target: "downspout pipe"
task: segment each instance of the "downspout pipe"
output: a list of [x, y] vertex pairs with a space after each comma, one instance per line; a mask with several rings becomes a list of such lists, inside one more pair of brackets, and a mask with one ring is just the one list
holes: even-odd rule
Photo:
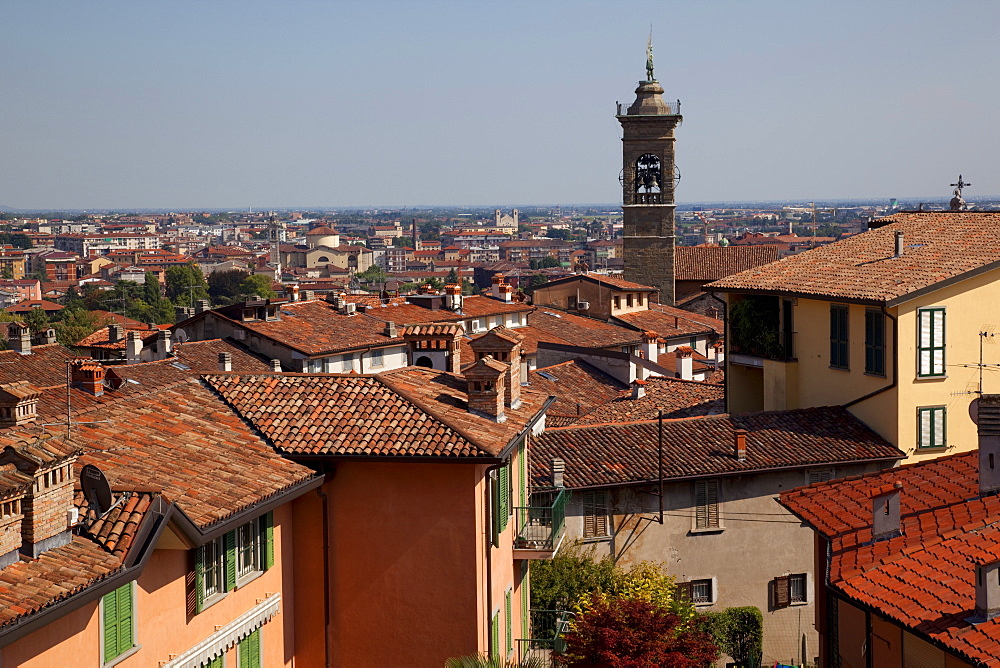
[[892, 322], [893, 335], [892, 340], [893, 340], [892, 381], [887, 385], [874, 391], [843, 404], [843, 408], [848, 408], [893, 388], [897, 386], [898, 382], [898, 360], [899, 350], [898, 323], [897, 318], [888, 313], [884, 305], [880, 306], [881, 314]]
[[492, 551], [494, 547], [492, 539], [493, 527], [496, 521], [494, 516], [492, 498], [492, 488], [490, 476], [505, 464], [502, 462], [489, 466], [484, 473], [485, 487], [485, 504], [488, 520], [485, 524], [486, 534], [485, 544], [486, 548], [486, 602], [487, 606], [484, 619], [487, 625], [487, 649], [492, 638], [489, 626], [492, 622]]

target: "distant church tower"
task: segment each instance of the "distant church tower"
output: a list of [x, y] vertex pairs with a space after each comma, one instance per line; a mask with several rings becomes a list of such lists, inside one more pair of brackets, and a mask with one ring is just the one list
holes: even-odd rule
[[662, 100], [663, 89], [653, 76], [652, 48], [651, 41], [647, 48], [647, 79], [638, 84], [635, 101], [627, 109], [619, 102], [617, 117], [623, 128], [623, 165], [622, 169], [625, 279], [660, 289], [660, 303], [674, 304], [674, 247], [675, 243], [674, 190], [677, 180], [674, 159], [674, 130], [682, 120], [679, 100], [673, 107]]

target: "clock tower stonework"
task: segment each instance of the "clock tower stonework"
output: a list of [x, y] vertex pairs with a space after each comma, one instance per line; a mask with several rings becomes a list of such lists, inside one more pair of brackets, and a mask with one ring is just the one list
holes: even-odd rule
[[658, 288], [660, 303], [673, 305], [674, 301], [675, 187], [679, 178], [674, 159], [674, 129], [681, 123], [680, 102], [669, 104], [663, 100], [664, 88], [652, 77], [652, 57], [650, 52], [647, 62], [647, 80], [639, 83], [635, 101], [627, 108], [619, 102], [617, 117], [623, 128], [623, 165], [622, 174], [625, 279]]

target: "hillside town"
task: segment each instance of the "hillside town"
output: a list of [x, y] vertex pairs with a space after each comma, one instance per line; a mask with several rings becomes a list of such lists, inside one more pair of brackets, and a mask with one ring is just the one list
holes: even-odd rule
[[[949, 198], [918, 204], [677, 207], [673, 159], [680, 109], [654, 77], [651, 52], [645, 77], [614, 116], [622, 131], [622, 203], [611, 210], [571, 208], [38, 214], [4, 213], [0, 253], [0, 665], [25, 667], [442, 666], [451, 658], [478, 655], [514, 665], [651, 665], [584, 662], [587, 606], [611, 605], [604, 591], [566, 602], [551, 597], [554, 563], [599, 563], [634, 574], [651, 563], [670, 585], [665, 595], [682, 631], [709, 647], [694, 666], [1000, 666], [1000, 474], [1000, 364], [991, 307], [1000, 297], [1000, 210], [964, 199], [962, 176]], [[697, 626], [735, 611], [757, 621], [757, 643], [748, 650]], [[648, 615], [667, 614], [644, 599]]]

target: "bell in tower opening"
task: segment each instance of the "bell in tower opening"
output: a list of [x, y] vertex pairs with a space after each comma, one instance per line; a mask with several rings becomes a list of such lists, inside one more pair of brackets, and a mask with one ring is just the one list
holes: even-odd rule
[[623, 166], [622, 170], [625, 279], [658, 288], [660, 304], [674, 304], [675, 190], [679, 177], [674, 158], [674, 130], [682, 121], [679, 100], [672, 104], [665, 102], [663, 97], [664, 89], [653, 76], [652, 43], [647, 46], [646, 73], [648, 78], [635, 89], [636, 99], [629, 107], [618, 104], [617, 118], [623, 129]]

